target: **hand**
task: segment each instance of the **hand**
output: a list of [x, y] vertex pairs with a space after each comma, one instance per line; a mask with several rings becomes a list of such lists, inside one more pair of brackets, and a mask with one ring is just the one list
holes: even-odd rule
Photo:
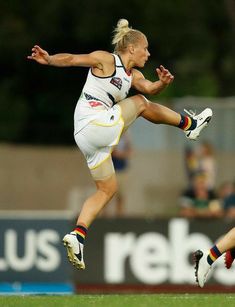
[[36, 45], [32, 48], [32, 52], [31, 56], [27, 56], [28, 59], [33, 60], [34, 60], [39, 63], [45, 65], [49, 64], [49, 59], [50, 57], [47, 51], [44, 50], [37, 45]]
[[170, 71], [166, 69], [163, 65], [160, 65], [160, 68], [157, 68], [156, 70], [160, 81], [165, 85], [167, 85], [174, 81], [174, 77], [170, 72]]

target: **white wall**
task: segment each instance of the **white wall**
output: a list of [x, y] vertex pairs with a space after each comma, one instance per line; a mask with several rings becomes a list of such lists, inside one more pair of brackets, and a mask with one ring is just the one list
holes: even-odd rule
[[[0, 147], [0, 209], [18, 210], [21, 209], [53, 209], [63, 210], [69, 207], [76, 211], [78, 211], [85, 197], [95, 190], [84, 160], [80, 153], [76, 147], [68, 148], [59, 147], [61, 148], [13, 146], [1, 144]], [[173, 213], [177, 211], [177, 198], [180, 192], [186, 186], [186, 181], [184, 173], [183, 158], [182, 152], [170, 150], [154, 151], [142, 151], [136, 149], [132, 158], [130, 168], [130, 175], [126, 192], [126, 210], [129, 215], [145, 215], [150, 216], [167, 212]], [[235, 157], [234, 153], [217, 152], [218, 170], [218, 184], [225, 180], [230, 180], [234, 179], [234, 173]]]

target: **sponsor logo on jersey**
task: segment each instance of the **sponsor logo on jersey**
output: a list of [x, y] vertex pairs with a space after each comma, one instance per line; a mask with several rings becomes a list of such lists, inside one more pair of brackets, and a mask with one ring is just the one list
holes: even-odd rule
[[122, 87], [122, 82], [121, 78], [117, 77], [113, 77], [110, 82], [112, 84], [118, 88], [120, 91]]
[[130, 83], [130, 80], [124, 77], [124, 80], [129, 83]]

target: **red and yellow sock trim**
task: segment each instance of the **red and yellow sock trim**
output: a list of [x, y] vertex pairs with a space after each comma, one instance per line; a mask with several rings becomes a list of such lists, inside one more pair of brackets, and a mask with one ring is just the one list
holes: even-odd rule
[[215, 244], [210, 250], [207, 258], [207, 262], [211, 265], [212, 265], [214, 261], [222, 255], [220, 251], [219, 250]]
[[85, 239], [86, 235], [86, 233], [83, 229], [79, 228], [75, 228], [77, 229], [74, 229], [74, 232], [78, 235]]
[[185, 118], [185, 122], [182, 128], [183, 130], [187, 130], [191, 127], [192, 123], [192, 121], [190, 117], [186, 116]]
[[217, 254], [214, 249], [211, 249], [209, 255], [213, 262], [217, 259], [220, 255]]

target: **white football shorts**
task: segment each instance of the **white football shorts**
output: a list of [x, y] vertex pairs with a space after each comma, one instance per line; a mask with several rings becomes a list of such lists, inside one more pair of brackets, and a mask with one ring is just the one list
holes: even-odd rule
[[124, 122], [122, 116], [121, 108], [118, 104], [110, 109], [106, 110], [107, 109], [97, 111], [97, 117], [93, 120], [87, 125], [77, 133], [76, 133], [74, 137], [77, 144], [80, 149], [84, 155], [87, 161], [88, 167], [92, 170], [96, 168], [109, 158], [112, 151], [113, 146], [117, 145], [119, 141], [124, 126]]

